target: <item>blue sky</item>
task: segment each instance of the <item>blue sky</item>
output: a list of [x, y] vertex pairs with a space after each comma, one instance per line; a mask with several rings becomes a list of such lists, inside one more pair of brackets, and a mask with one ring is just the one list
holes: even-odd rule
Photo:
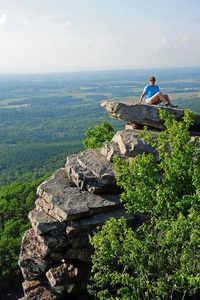
[[200, 66], [200, 0], [170, 0], [166, 1], [156, 0], [147, 1], [142, 0], [27, 0], [0, 0], [0, 73], [49, 72], [83, 70], [128, 69], [135, 68]]

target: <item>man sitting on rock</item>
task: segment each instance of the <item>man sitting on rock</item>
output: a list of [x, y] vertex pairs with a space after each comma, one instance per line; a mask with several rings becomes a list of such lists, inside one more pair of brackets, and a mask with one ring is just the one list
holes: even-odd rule
[[147, 85], [145, 86], [138, 103], [141, 103], [144, 97], [145, 96], [146, 96], [145, 101], [146, 104], [156, 105], [162, 102], [167, 106], [174, 107], [178, 107], [173, 105], [172, 105], [171, 101], [168, 95], [166, 94], [162, 94], [159, 89], [159, 86], [155, 84], [156, 80], [157, 79], [153, 76], [151, 76], [148, 81], [149, 81], [149, 85]]

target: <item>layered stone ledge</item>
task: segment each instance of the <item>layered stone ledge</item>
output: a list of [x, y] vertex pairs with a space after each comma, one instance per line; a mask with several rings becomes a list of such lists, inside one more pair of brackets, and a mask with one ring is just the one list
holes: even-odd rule
[[[110, 101], [104, 101], [101, 105], [106, 111], [109, 116], [125, 121], [126, 123], [130, 123], [135, 124], [141, 127], [145, 125], [157, 129], [164, 129], [163, 121], [159, 118], [159, 110], [162, 106], [157, 105], [139, 104], [134, 104], [129, 101], [124, 102]], [[174, 115], [176, 120], [181, 120], [184, 115], [184, 109], [168, 107], [163, 107], [162, 108], [166, 110], [170, 113]], [[200, 133], [200, 114], [194, 112], [195, 120], [194, 125], [191, 126], [189, 130]]]
[[[124, 159], [131, 159], [143, 153], [151, 153], [157, 155], [154, 149], [140, 137], [140, 131], [133, 127], [148, 125], [156, 130], [161, 130], [164, 126], [158, 115], [159, 107], [147, 105], [134, 105], [130, 103], [104, 102], [103, 106], [110, 115], [130, 123], [133, 129], [118, 131], [111, 141], [106, 141], [100, 149], [85, 151], [81, 153], [68, 156], [66, 165], [58, 170], [38, 187], [35, 207], [28, 215], [32, 228], [25, 233], [22, 242], [19, 263], [24, 279], [23, 287], [24, 293], [24, 300], [52, 300], [56, 299], [85, 300], [91, 299], [87, 293], [87, 286], [90, 275], [91, 265], [91, 257], [93, 250], [89, 242], [89, 238], [93, 233], [97, 226], [102, 226], [108, 219], [125, 217], [130, 227], [135, 228], [144, 222], [148, 222], [148, 215], [127, 215], [120, 201], [120, 190], [116, 184], [113, 163], [113, 157], [117, 155]], [[165, 108], [174, 114], [178, 121], [183, 117], [184, 110]], [[196, 123], [190, 130], [200, 130], [200, 115], [196, 113]], [[155, 139], [157, 134], [155, 131], [150, 131]]]

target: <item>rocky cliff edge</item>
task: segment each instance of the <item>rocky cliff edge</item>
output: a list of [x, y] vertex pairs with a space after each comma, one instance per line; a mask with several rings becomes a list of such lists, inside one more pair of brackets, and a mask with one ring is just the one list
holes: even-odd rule
[[[120, 190], [116, 185], [112, 161], [114, 154], [126, 158], [134, 158], [137, 154], [155, 152], [139, 135], [140, 130], [126, 129], [117, 132], [111, 142], [105, 142], [101, 149], [88, 150], [78, 154], [68, 156], [66, 164], [38, 187], [34, 210], [29, 213], [29, 218], [32, 228], [25, 233], [22, 240], [19, 263], [24, 279], [23, 285], [24, 295], [23, 300], [78, 299], [91, 299], [87, 294], [87, 285], [90, 277], [92, 248], [89, 243], [89, 237], [97, 226], [104, 224], [110, 217], [119, 218], [123, 215], [128, 221], [130, 226], [134, 228], [146, 220], [147, 216], [139, 215], [126, 215], [119, 198]], [[126, 103], [104, 102], [103, 106], [110, 115], [121, 119], [133, 125], [148, 125], [157, 129], [164, 128], [158, 116], [158, 107], [146, 105], [132, 105]], [[169, 109], [179, 120], [183, 115], [183, 110], [171, 109]], [[192, 129], [200, 132], [200, 115], [196, 114], [196, 126]], [[125, 128], [135, 128], [130, 126]]]

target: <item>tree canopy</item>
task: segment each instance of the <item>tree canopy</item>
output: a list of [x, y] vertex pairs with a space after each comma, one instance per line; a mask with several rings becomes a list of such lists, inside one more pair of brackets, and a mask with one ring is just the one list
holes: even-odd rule
[[115, 131], [111, 124], [107, 122], [102, 122], [102, 123], [97, 125], [93, 128], [86, 130], [85, 134], [86, 138], [83, 140], [83, 144], [86, 149], [97, 148], [101, 147], [103, 143], [103, 142], [111, 140], [115, 133]]

